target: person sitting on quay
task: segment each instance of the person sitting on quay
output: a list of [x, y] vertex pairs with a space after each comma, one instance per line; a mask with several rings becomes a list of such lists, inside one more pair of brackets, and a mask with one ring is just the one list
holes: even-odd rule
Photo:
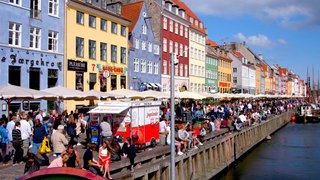
[[178, 139], [177, 139], [183, 146], [184, 144], [183, 151], [186, 152], [188, 146], [189, 149], [191, 145], [191, 140], [189, 138], [189, 134], [186, 130], [186, 127], [188, 124], [188, 122], [186, 126], [183, 126], [182, 125], [178, 131]]
[[108, 173], [108, 179], [112, 179], [111, 175], [110, 174], [110, 165], [111, 161], [110, 159], [112, 152], [111, 148], [109, 147], [109, 143], [108, 141], [104, 141], [102, 145], [99, 149], [98, 153], [99, 161], [100, 166], [101, 164], [100, 171], [103, 172], [103, 177], [105, 178]]
[[[180, 141], [179, 143], [179, 141], [175, 139], [174, 142], [174, 144], [176, 148], [177, 155], [183, 155], [183, 153], [181, 151], [181, 145], [182, 145]], [[167, 137], [166, 142], [170, 147], [171, 141], [171, 134], [170, 127], [167, 127], [166, 130], [168, 133], [168, 137], [167, 135], [168, 139]]]
[[67, 167], [67, 163], [69, 158], [69, 155], [66, 153], [57, 158], [52, 161], [48, 167], [48, 168], [61, 167]]
[[91, 143], [90, 142], [89, 147], [85, 152], [83, 156], [83, 168], [88, 170], [94, 174], [101, 175], [103, 175], [102, 174], [100, 170], [101, 165], [95, 160], [93, 156], [93, 152], [96, 148], [96, 144], [95, 143]]
[[[80, 158], [79, 152], [74, 149], [74, 144], [68, 144], [67, 149], [61, 153], [61, 156], [65, 155], [63, 154], [68, 154], [69, 157], [66, 163], [67, 168], [68, 167], [71, 167], [76, 168], [76, 167], [80, 168], [81, 170], [82, 166]], [[77, 166], [76, 165], [77, 163]]]

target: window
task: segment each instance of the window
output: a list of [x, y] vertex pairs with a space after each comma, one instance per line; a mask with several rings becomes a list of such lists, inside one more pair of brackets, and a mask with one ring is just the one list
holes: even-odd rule
[[112, 22], [111, 27], [111, 32], [115, 34], [117, 34], [117, 23]]
[[148, 52], [152, 52], [152, 43], [150, 42], [148, 42]]
[[237, 72], [237, 68], [233, 68], [233, 73], [236, 73]]
[[135, 58], [134, 61], [134, 72], [139, 72], [139, 59]]
[[35, 27], [31, 27], [30, 30], [30, 43], [29, 47], [32, 48], [36, 49], [40, 49], [41, 35], [40, 36], [41, 32], [41, 30], [40, 29]]
[[111, 84], [111, 89], [114, 90], [118, 89], [117, 88], [117, 75], [111, 75], [110, 77], [111, 81], [110, 86]]
[[107, 31], [107, 20], [103, 19], [100, 19], [100, 30]]
[[49, 31], [48, 34], [48, 50], [51, 51], [56, 52], [58, 47], [57, 44], [58, 46], [58, 33], [53, 31]]
[[188, 65], [186, 63], [184, 66], [185, 73], [184, 71], [184, 76], [187, 77], [188, 77]]
[[174, 52], [177, 56], [179, 52], [178, 49], [178, 44], [179, 43], [175, 42], [175, 48]]
[[174, 73], [176, 77], [178, 74], [178, 65], [175, 65], [174, 68]]
[[169, 53], [172, 53], [173, 51], [173, 41], [171, 39], [169, 42]]
[[138, 49], [139, 49], [139, 39], [135, 39], [135, 48]]
[[58, 79], [58, 70], [56, 69], [48, 69], [48, 77], [47, 82], [48, 80], [47, 88], [55, 87]]
[[168, 18], [164, 17], [163, 22], [163, 29], [167, 30], [167, 19]]
[[15, 4], [16, 5], [21, 6], [21, 1], [23, 0], [9, 0], [9, 3]]
[[183, 28], [185, 29], [185, 38], [188, 38], [188, 28], [187, 27]]
[[39, 19], [41, 19], [41, 1], [39, 0], [30, 0], [30, 18]]
[[96, 41], [93, 40], [89, 40], [89, 58], [92, 59], [96, 59]]
[[163, 40], [163, 52], [167, 52], [167, 39], [165, 37]]
[[179, 75], [182, 76], [183, 76], [183, 72], [184, 68], [182, 67], [185, 65], [181, 64], [180, 65], [180, 70]]
[[183, 56], [183, 46], [184, 45], [180, 44], [180, 56]]
[[106, 61], [107, 59], [107, 44], [102, 42], [100, 42], [100, 60], [102, 60]]
[[126, 64], [126, 49], [127, 48], [121, 47], [121, 55], [120, 60], [122, 64]]
[[184, 56], [187, 57], [188, 57], [188, 48], [185, 44], [184, 52]]
[[143, 41], [141, 43], [141, 48], [142, 50], [146, 50], [146, 43], [147, 42]]
[[180, 25], [180, 36], [183, 36], [183, 27], [184, 26]]
[[10, 45], [19, 46], [21, 45], [21, 24], [13, 23], [15, 22], [10, 22], [9, 25], [9, 40], [8, 44]]
[[163, 74], [166, 75], [167, 73], [167, 60], [163, 60]]
[[144, 73], [146, 72], [146, 60], [141, 60], [141, 72]]
[[175, 26], [175, 34], [178, 34], [179, 33], [178, 24], [176, 21]]
[[79, 57], [83, 57], [84, 55], [84, 39], [79, 37], [76, 37], [76, 56]]
[[144, 23], [142, 26], [142, 34], [147, 34], [147, 27]]
[[29, 70], [29, 88], [31, 89], [40, 90], [40, 68], [36, 68], [30, 67]]
[[96, 28], [96, 17], [91, 15], [89, 15], [89, 26], [93, 28]]
[[84, 13], [82, 12], [77, 11], [76, 17], [76, 21], [78, 24], [82, 24], [83, 26], [84, 22]]
[[152, 61], [148, 61], [148, 73], [151, 74], [152, 74]]
[[154, 62], [154, 74], [158, 74], [159, 72], [159, 67], [158, 62]]
[[117, 46], [115, 45], [111, 45], [111, 62], [117, 62]]
[[233, 77], [233, 83], [237, 84], [237, 77]]
[[159, 53], [159, 45], [154, 45], [154, 53], [155, 55], [159, 55], [160, 51]]
[[19, 86], [21, 85], [21, 67], [19, 66], [9, 66], [8, 81], [9, 84]]
[[59, 13], [58, 9], [59, 11], [59, 0], [50, 0], [48, 2], [50, 3], [48, 4], [49, 10], [49, 15], [56, 16], [60, 15], [59, 14], [58, 11]]
[[127, 32], [126, 34], [126, 30], [127, 28], [125, 26], [121, 25], [121, 36], [126, 36]]
[[173, 22], [170, 18], [169, 24], [169, 28], [170, 32], [173, 32]]
[[194, 65], [192, 63], [190, 69], [191, 70], [190, 75], [194, 75]]

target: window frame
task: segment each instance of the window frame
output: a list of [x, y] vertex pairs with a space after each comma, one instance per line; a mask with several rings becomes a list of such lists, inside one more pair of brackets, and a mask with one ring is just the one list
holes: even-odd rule
[[[29, 47], [33, 49], [38, 49], [38, 51], [41, 47], [41, 29], [36, 27], [30, 27], [29, 34], [30, 39], [29, 42]], [[38, 34], [37, 32], [38, 30]]]
[[[57, 52], [58, 51], [58, 47], [59, 33], [55, 31], [49, 30], [48, 33], [48, 51], [55, 52]], [[50, 39], [52, 39], [52, 42], [50, 47], [50, 45]], [[50, 34], [53, 34], [53, 36], [50, 36]], [[50, 49], [51, 45], [52, 47], [52, 49]]]
[[84, 25], [84, 13], [80, 11], [77, 11], [76, 14], [76, 23], [82, 25]]
[[76, 37], [76, 57], [82, 57], [83, 59], [84, 55], [84, 38], [78, 37]]
[[[48, 14], [52, 16], [58, 17], [59, 15], [59, 0], [48, 0]], [[52, 9], [51, 11], [50, 13], [50, 9]], [[50, 5], [51, 3], [52, 5], [52, 6]]]
[[111, 22], [111, 31], [113, 34], [117, 34], [117, 28], [118, 24], [114, 22]]
[[107, 26], [108, 28], [107, 23], [108, 21], [104, 19], [101, 18], [100, 21], [100, 30], [105, 31], [107, 31]]
[[104, 42], [100, 42], [100, 60], [103, 61], [107, 61], [107, 43]]
[[[9, 32], [8, 41], [8, 45], [19, 47], [21, 46], [21, 42], [22, 28], [22, 24], [21, 24], [14, 22], [9, 22]], [[12, 42], [10, 44], [10, 38]], [[12, 29], [10, 28], [12, 25]]]
[[89, 14], [88, 26], [92, 28], [96, 28], [96, 16], [90, 15]]
[[111, 62], [115, 62], [116, 64], [117, 60], [117, 45], [113, 45], [113, 44], [110, 46], [111, 50]]
[[96, 41], [94, 40], [89, 39], [88, 42], [88, 53], [89, 59], [96, 59]]

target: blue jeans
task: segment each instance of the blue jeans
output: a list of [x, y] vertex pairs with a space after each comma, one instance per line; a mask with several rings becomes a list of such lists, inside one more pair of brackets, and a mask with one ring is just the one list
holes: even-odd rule
[[2, 162], [8, 162], [7, 149], [7, 143], [1, 143], [1, 147], [2, 151], [1, 153], [2, 157]]
[[32, 142], [32, 152], [33, 154], [37, 154], [40, 147], [42, 143], [36, 143]]

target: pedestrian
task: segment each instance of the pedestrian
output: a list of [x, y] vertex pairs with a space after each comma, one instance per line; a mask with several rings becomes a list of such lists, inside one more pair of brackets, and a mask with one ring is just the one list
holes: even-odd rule
[[160, 140], [160, 145], [164, 145], [162, 146], [166, 145], [166, 140], [167, 134], [168, 134], [166, 130], [167, 124], [167, 122], [165, 118], [162, 118], [162, 119], [159, 124], [159, 128]]
[[74, 118], [74, 116], [73, 115], [69, 115], [67, 123], [67, 133], [70, 138], [69, 144], [72, 143], [70, 144], [75, 144], [75, 140], [74, 139], [76, 135], [75, 128], [76, 128], [76, 124]]
[[64, 127], [63, 125], [59, 125], [56, 132], [52, 134], [51, 140], [53, 147], [53, 151], [55, 155], [55, 156], [59, 157], [61, 153], [65, 150], [65, 145], [69, 144], [67, 139], [63, 133]]
[[90, 143], [89, 147], [85, 152], [83, 156], [83, 168], [88, 170], [94, 174], [102, 175], [101, 174], [100, 168], [102, 166], [95, 160], [93, 156], [93, 152], [96, 148], [96, 144], [94, 143]]
[[101, 133], [101, 142], [104, 142], [106, 140], [112, 140], [112, 132], [110, 122], [109, 124], [108, 119], [105, 115], [105, 117], [103, 117], [103, 123], [102, 121], [100, 125]]
[[[45, 128], [41, 123], [39, 119], [36, 119], [35, 121], [35, 125], [33, 129], [33, 135], [32, 148], [32, 152], [33, 154], [37, 154], [39, 151], [40, 145], [41, 147], [42, 142], [47, 135]], [[44, 164], [49, 164], [49, 159], [45, 151], [44, 153], [40, 153], [40, 154], [44, 159]]]
[[81, 170], [82, 166], [79, 153], [74, 148], [73, 144], [69, 144], [67, 147], [67, 149], [61, 153], [62, 157], [64, 154], [68, 154], [69, 156], [69, 158], [67, 162], [66, 161], [66, 166], [68, 167], [72, 167], [75, 168], [77, 163], [77, 165]]
[[20, 121], [21, 126], [20, 127], [21, 135], [23, 143], [23, 156], [24, 158], [27, 154], [29, 150], [30, 142], [30, 138], [32, 134], [31, 128], [30, 124], [26, 121], [27, 116], [24, 111], [23, 113], [22, 111], [21, 116], [22, 119]]
[[106, 174], [108, 174], [108, 179], [112, 179], [112, 178], [110, 174], [110, 165], [111, 161], [110, 159], [112, 151], [111, 150], [109, 146], [109, 145], [108, 141], [104, 141], [102, 145], [99, 149], [98, 155], [99, 157], [99, 164], [101, 165], [100, 170], [102, 173], [103, 171], [103, 177], [106, 178]]
[[12, 144], [12, 132], [15, 127], [16, 117], [17, 116], [13, 115], [10, 121], [7, 125], [6, 128], [8, 135], [9, 140], [8, 147], [8, 153], [10, 157], [12, 156], [14, 152], [14, 148]]
[[20, 163], [23, 159], [23, 152], [22, 145], [23, 145], [22, 141], [20, 128], [21, 126], [20, 122], [16, 122], [15, 125], [15, 127], [12, 132], [12, 143], [15, 150], [15, 152], [13, 160], [13, 164]]
[[128, 157], [130, 161], [130, 169], [132, 173], [134, 170], [134, 160], [136, 156], [135, 146], [132, 143], [132, 141], [130, 137], [127, 137], [124, 144], [123, 143], [122, 151], [126, 157]]
[[1, 145], [1, 149], [2, 161], [4, 165], [8, 164], [9, 159], [7, 155], [7, 148], [9, 141], [8, 135], [5, 127], [6, 123], [6, 121], [5, 120], [1, 118], [0, 123], [0, 131]]

